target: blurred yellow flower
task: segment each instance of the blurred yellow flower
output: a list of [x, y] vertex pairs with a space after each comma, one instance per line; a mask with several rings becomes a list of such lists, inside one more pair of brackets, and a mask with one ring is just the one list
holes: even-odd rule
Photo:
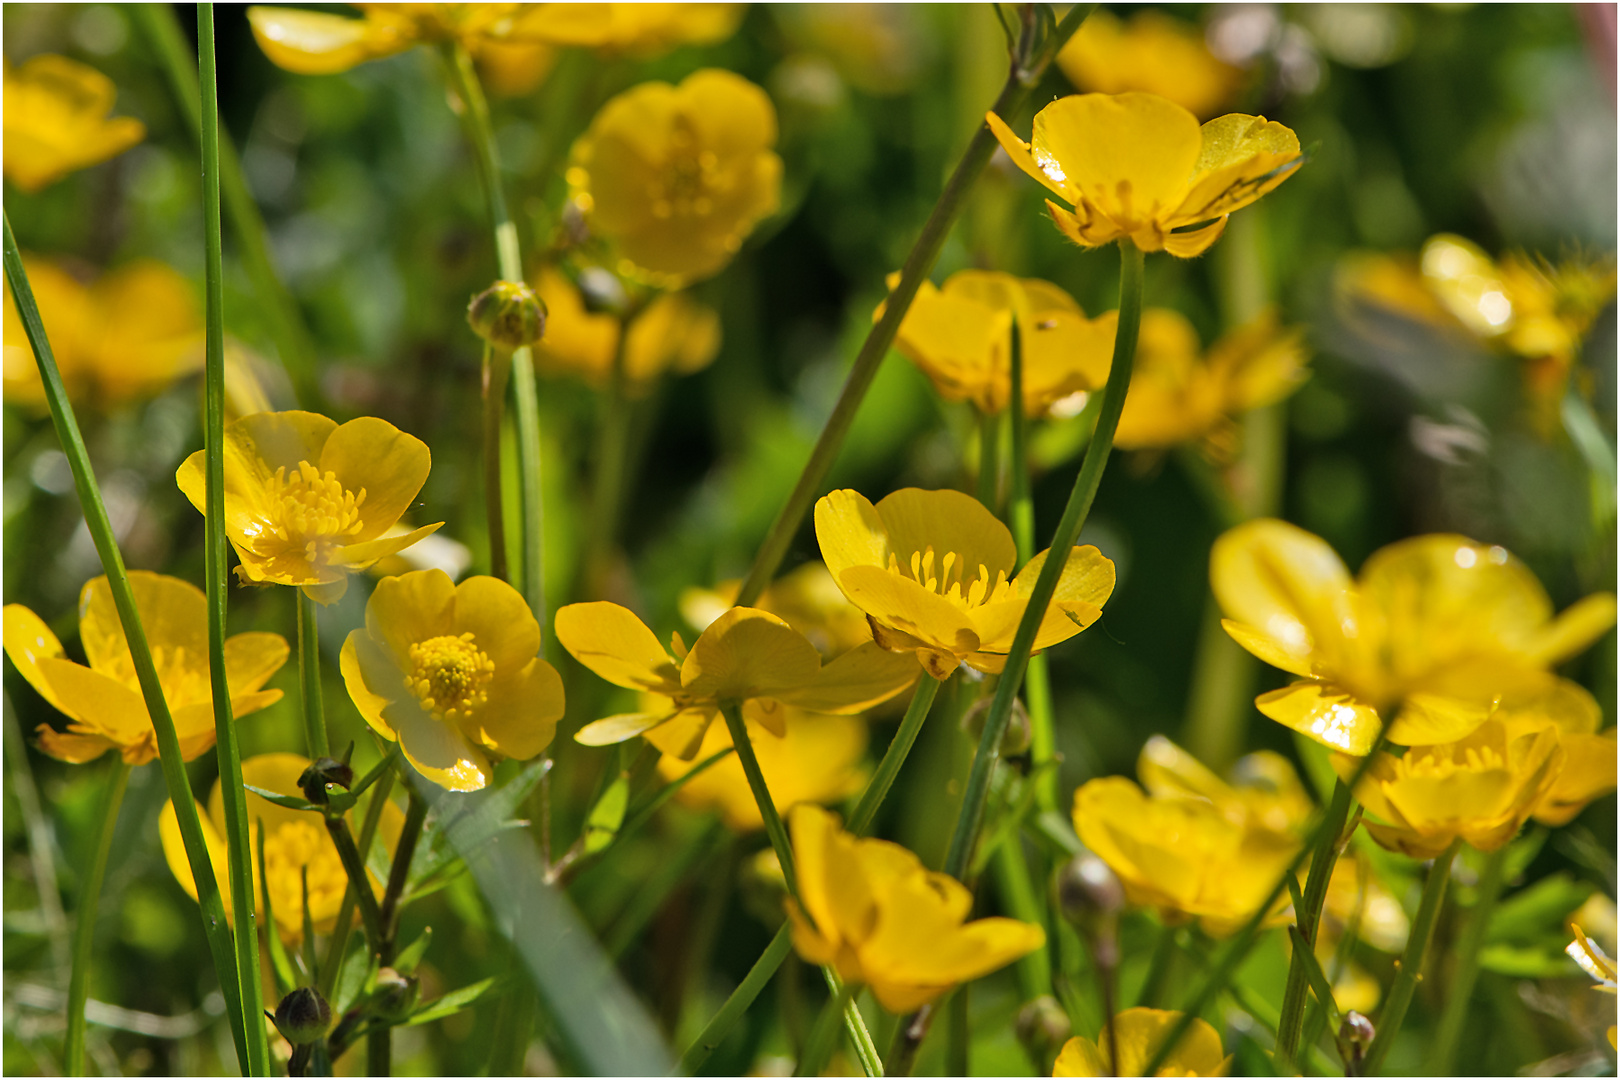
[[416, 771], [449, 791], [475, 791], [487, 786], [493, 774], [491, 756], [529, 760], [550, 744], [564, 709], [564, 691], [558, 672], [540, 656], [541, 628], [521, 595], [513, 587], [493, 577], [475, 576], [455, 585], [442, 570], [425, 570], [379, 581], [367, 605], [365, 627], [350, 632], [342, 648], [340, 664], [346, 687], [360, 714], [380, 737], [397, 743]]
[[778, 737], [785, 735], [783, 705], [823, 713], [856, 714], [896, 695], [914, 682], [919, 673], [915, 664], [868, 642], [824, 664], [814, 645], [780, 618], [757, 608], [733, 607], [707, 627], [688, 650], [678, 633], [671, 635], [671, 654], [634, 613], [612, 602], [592, 602], [565, 606], [556, 613], [554, 626], [559, 642], [582, 664], [612, 684], [644, 692], [643, 711], [611, 716], [586, 725], [574, 737], [584, 745], [611, 745], [643, 734], [663, 752], [691, 761], [723, 702], [747, 703], [745, 716]]
[[[4, 607], [4, 648], [21, 675], [53, 706], [70, 719], [66, 734], [41, 724], [36, 732], [40, 750], [62, 761], [83, 764], [116, 747], [129, 765], [143, 764], [158, 756], [155, 735], [107, 579], [99, 576], [86, 583], [80, 596], [80, 638], [89, 666], [69, 661], [58, 638], [34, 612], [16, 603]], [[176, 728], [183, 758], [191, 761], [214, 746], [216, 733], [209, 677], [206, 598], [202, 591], [182, 580], [145, 571], [129, 571], [129, 581], [162, 689]], [[282, 691], [260, 689], [287, 660], [289, 646], [278, 633], [253, 632], [234, 635], [225, 641], [225, 664], [233, 716], [237, 719], [279, 701]]]
[[1535, 691], [1504, 696], [1491, 718], [1501, 722], [1510, 737], [1551, 729], [1566, 752], [1564, 763], [1548, 790], [1531, 811], [1536, 820], [1548, 826], [1565, 825], [1592, 801], [1615, 790], [1617, 781], [1617, 752], [1615, 727], [1599, 733], [1603, 709], [1586, 689], [1568, 680], [1556, 678]]
[[[225, 426], [225, 529], [240, 561], [236, 574], [245, 582], [301, 586], [311, 598], [329, 605], [346, 592], [348, 576], [436, 531], [442, 523], [425, 526], [403, 536], [384, 536], [415, 499], [430, 470], [430, 453], [424, 443], [377, 418], [360, 418], [340, 425], [321, 415], [299, 411], [257, 413]], [[200, 512], [205, 506], [204, 450], [190, 455], [176, 472], [177, 485]]]
[[[304, 879], [307, 872], [310, 920], [317, 934], [333, 931], [348, 882], [339, 855], [318, 813], [283, 808], [250, 791], [245, 794], [253, 860], [256, 905], [266, 878], [276, 926], [282, 941], [295, 944], [303, 939]], [[303, 795], [296, 782], [311, 760], [292, 753], [271, 753], [248, 758], [240, 763], [245, 784], [297, 798]], [[231, 912], [223, 789], [216, 779], [206, 813], [198, 814], [227, 915]], [[195, 901], [197, 891], [172, 802], [166, 802], [160, 815], [159, 830], [165, 858], [178, 883]], [[378, 838], [390, 851], [396, 846], [404, 816], [394, 804], [387, 803], [378, 824]], [[260, 830], [264, 832], [264, 876], [260, 874], [257, 856]], [[383, 884], [373, 876], [372, 888], [380, 895]]]
[[[848, 602], [823, 562], [811, 561], [780, 577], [765, 588], [754, 606], [781, 618], [810, 641], [824, 658], [831, 659], [873, 639], [865, 614]], [[740, 580], [730, 580], [712, 590], [694, 587], [682, 591], [679, 600], [682, 616], [701, 632], [733, 606], [740, 589]]]
[[[1114, 1027], [1119, 1043], [1118, 1076], [1140, 1077], [1170, 1030], [1181, 1018], [1181, 1012], [1135, 1007], [1116, 1014]], [[1157, 1075], [1163, 1077], [1217, 1077], [1226, 1075], [1232, 1058], [1223, 1055], [1219, 1034], [1209, 1023], [1195, 1016], [1189, 1029], [1162, 1064]], [[1106, 1077], [1114, 1075], [1109, 1030], [1105, 1025], [1096, 1043], [1082, 1037], [1071, 1038], [1064, 1046], [1054, 1066], [1053, 1077]]]
[[841, 829], [838, 815], [803, 802], [791, 812], [789, 823], [802, 907], [789, 897], [786, 901], [795, 949], [808, 962], [833, 966], [846, 982], [866, 984], [886, 1011], [902, 1015], [935, 1000], [955, 986], [991, 972], [1045, 945], [1045, 934], [1041, 927], [1006, 918], [989, 918], [966, 922], [973, 906], [972, 892], [949, 875], [928, 871], [914, 853], [888, 841], [860, 838]]
[[1449, 742], [1470, 733], [1487, 716], [1499, 695], [1534, 683], [1543, 669], [1578, 653], [1615, 623], [1615, 598], [1607, 592], [1588, 596], [1555, 619], [1550, 600], [1532, 573], [1501, 547], [1480, 545], [1456, 535], [1435, 534], [1401, 541], [1372, 554], [1354, 583], [1333, 549], [1319, 538], [1281, 520], [1261, 519], [1238, 526], [1217, 539], [1211, 558], [1211, 585], [1227, 618], [1222, 625], [1240, 645], [1266, 662], [1301, 677], [1298, 682], [1255, 699], [1261, 713], [1324, 744], [1353, 755], [1366, 755], [1375, 743], [1383, 716], [1392, 742], [1409, 746]]
[[[1123, 776], [1090, 780], [1075, 793], [1073, 819], [1080, 840], [1111, 867], [1133, 903], [1155, 908], [1170, 924], [1198, 917], [1207, 933], [1227, 935], [1248, 919], [1265, 900], [1281, 874], [1289, 867], [1302, 842], [1294, 835], [1256, 826], [1246, 819], [1233, 820], [1234, 801], [1219, 805], [1208, 798], [1173, 795], [1147, 797], [1137, 785]], [[1272, 915], [1273, 922], [1287, 918], [1285, 902]]]
[[485, 38], [474, 42], [469, 48], [476, 63], [482, 85], [491, 95], [507, 98], [519, 97], [535, 91], [545, 80], [555, 66], [559, 53], [557, 46], [541, 41], [507, 41]]
[[[1098, 388], [1107, 380], [1117, 319], [1115, 311], [1089, 320], [1075, 301], [1059, 287], [1038, 279], [1020, 279], [1004, 273], [969, 269], [953, 274], [940, 289], [924, 280], [899, 329], [895, 346], [930, 377], [939, 395], [950, 401], [970, 400], [982, 413], [994, 414], [1006, 409], [1010, 398], [1010, 336], [1013, 320], [1018, 321], [1023, 367], [1023, 406], [1027, 416], [1040, 417], [1059, 399]], [[887, 302], [874, 311], [874, 321], [881, 318]], [[889, 276], [891, 289], [898, 281], [898, 275]]]
[[[665, 293], [656, 297], [630, 322], [623, 363], [629, 394], [642, 397], [665, 372], [684, 376], [706, 367], [720, 350], [721, 330], [718, 312], [683, 293]], [[621, 331], [621, 320], [612, 314], [588, 312], [578, 289], [560, 270], [549, 266], [542, 270], [536, 291], [548, 309], [545, 334], [534, 350], [541, 370], [548, 374], [574, 374], [599, 390], [608, 387]]]
[[667, 289], [716, 274], [735, 254], [755, 224], [778, 208], [782, 162], [772, 149], [778, 136], [773, 103], [759, 87], [728, 71], [703, 68], [676, 85], [650, 81], [619, 94], [602, 107], [573, 148], [567, 177], [574, 201], [585, 212], [593, 231], [617, 245], [621, 271]]
[[144, 124], [131, 117], [109, 117], [117, 91], [111, 80], [94, 69], [57, 54], [37, 55], [14, 69], [7, 60], [4, 66], [4, 175], [24, 192], [36, 192], [69, 173], [104, 161], [129, 149], [145, 137]]
[[517, 30], [520, 12], [529, 5], [513, 3], [361, 3], [362, 19], [295, 8], [254, 6], [246, 12], [259, 46], [274, 64], [297, 74], [328, 74], [346, 71], [359, 64], [393, 55], [420, 43], [455, 41], [476, 52], [480, 45], [491, 42], [540, 40]]
[[[1072, 214], [1048, 199], [1047, 208], [1060, 230], [1081, 246], [1093, 247], [1127, 237], [1144, 252], [1164, 251], [1185, 259], [1202, 253], [1221, 235], [1228, 214], [1250, 204], [1286, 180], [1303, 161], [1297, 137], [1289, 128], [1261, 117], [1228, 113], [1201, 126], [1187, 109], [1155, 95], [1135, 92], [1117, 95], [1093, 94], [1066, 96], [1043, 108], [1034, 119], [1032, 144], [1018, 139], [1002, 119], [991, 113], [985, 117], [1001, 145], [1019, 167], [1075, 208]], [[1193, 231], [1173, 231], [1200, 224]]]
[[[1412, 747], [1402, 758], [1381, 751], [1353, 793], [1366, 810], [1365, 828], [1381, 846], [1421, 859], [1435, 858], [1458, 837], [1482, 851], [1496, 851], [1511, 840], [1554, 783], [1567, 755], [1556, 732], [1550, 728], [1514, 735], [1499, 721], [1487, 720], [1466, 738], [1450, 743]], [[1353, 757], [1334, 755], [1335, 767], [1347, 780], [1357, 766]]]
[[1238, 827], [1263, 829], [1278, 834], [1302, 833], [1316, 809], [1291, 763], [1281, 755], [1270, 751], [1256, 751], [1238, 760], [1232, 768], [1230, 784], [1169, 739], [1158, 735], [1149, 738], [1138, 757], [1137, 774], [1145, 790], [1155, 798], [1187, 798], [1207, 800]]
[[[974, 498], [956, 491], [907, 488], [887, 496], [875, 506], [854, 490], [836, 490], [817, 502], [814, 523], [823, 558], [847, 598], [868, 614], [877, 643], [894, 651], [914, 652], [933, 677], [944, 680], [961, 662], [992, 674], [1001, 670], [1047, 552], [1037, 554], [1013, 577], [1017, 551], [1009, 530]], [[1095, 622], [1114, 587], [1114, 565], [1093, 546], [1072, 548], [1033, 647], [1037, 651], [1067, 640]]]
[[1131, 386], [1115, 435], [1115, 445], [1125, 449], [1165, 448], [1196, 440], [1211, 459], [1226, 462], [1236, 455], [1238, 431], [1233, 419], [1245, 412], [1285, 399], [1308, 378], [1302, 328], [1282, 329], [1274, 309], [1224, 336], [1202, 356], [1196, 331], [1184, 316], [1166, 308], [1144, 311]]
[[1105, 9], [1093, 11], [1055, 59], [1059, 68], [1080, 91], [1108, 94], [1141, 91], [1165, 98], [1202, 119], [1214, 116], [1234, 96], [1243, 77], [1242, 70], [1214, 57], [1197, 25], [1153, 9], [1142, 9], [1124, 23]]
[[[1575, 938], [1564, 950], [1597, 984], [1593, 989], [1613, 995], [1617, 993], [1616, 966], [1595, 941], [1584, 933], [1579, 925], [1571, 924], [1569, 928]], [[1617, 1025], [1609, 1025], [1606, 1035], [1612, 1049], [1617, 1047]]]
[[[861, 764], [868, 741], [866, 721], [859, 717], [812, 713], [784, 706], [782, 738], [761, 738], [761, 726], [750, 720], [745, 723], [772, 801], [782, 814], [800, 802], [835, 803], [858, 791], [868, 774]], [[763, 820], [740, 762], [731, 754], [679, 788], [676, 800], [695, 809], [717, 808], [729, 828], [740, 833], [763, 829]], [[659, 775], [671, 783], [690, 771], [696, 763], [733, 746], [729, 728], [721, 723], [710, 725], [692, 762], [666, 752], [658, 762]]]
[[[157, 394], [175, 380], [203, 367], [203, 322], [191, 284], [167, 265], [151, 260], [136, 260], [103, 275], [87, 288], [58, 262], [27, 254], [22, 258], [48, 340], [68, 394], [73, 403], [104, 408]], [[26, 336], [8, 283], [5, 289], [4, 338], [4, 397], [7, 402], [43, 411], [46, 398], [34, 354]]]
[[515, 33], [533, 35], [561, 45], [591, 48], [601, 53], [647, 59], [684, 44], [714, 44], [734, 35], [748, 5], [740, 3], [627, 3], [607, 3], [544, 3], [521, 5], [526, 11], [516, 24]]

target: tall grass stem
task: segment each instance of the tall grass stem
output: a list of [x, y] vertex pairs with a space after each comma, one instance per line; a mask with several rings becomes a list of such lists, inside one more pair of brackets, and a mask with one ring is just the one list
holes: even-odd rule
[[100, 894], [119, 813], [131, 768], [119, 755], [114, 755], [112, 768], [104, 789], [98, 817], [98, 828], [88, 869], [81, 880], [80, 899], [75, 918], [72, 952], [72, 962], [67, 1001], [67, 1024], [64, 1053], [64, 1073], [69, 1076], [84, 1076], [86, 1018], [85, 1010], [94, 951], [94, 940]]

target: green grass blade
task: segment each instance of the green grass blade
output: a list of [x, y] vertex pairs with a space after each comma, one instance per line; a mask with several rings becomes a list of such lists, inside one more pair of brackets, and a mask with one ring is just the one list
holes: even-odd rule
[[80, 901], [75, 917], [72, 960], [67, 1006], [67, 1027], [64, 1057], [64, 1073], [69, 1076], [84, 1076], [85, 1005], [87, 998], [99, 899], [119, 811], [129, 776], [130, 766], [119, 756], [115, 756], [112, 771], [103, 795], [97, 835], [88, 872], [82, 879]]

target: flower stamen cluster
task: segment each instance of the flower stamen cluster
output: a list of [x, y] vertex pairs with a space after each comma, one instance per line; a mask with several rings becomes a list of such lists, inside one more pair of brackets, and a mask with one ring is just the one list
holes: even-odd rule
[[357, 493], [349, 491], [331, 471], [323, 471], [300, 459], [290, 476], [285, 466], [278, 467], [267, 483], [267, 495], [277, 510], [270, 524], [270, 533], [285, 544], [287, 551], [299, 551], [311, 562], [328, 561], [334, 549], [358, 535], [363, 527], [360, 511], [367, 495], [363, 486]]
[[455, 723], [468, 719], [488, 702], [487, 689], [495, 674], [495, 665], [486, 653], [475, 644], [475, 635], [469, 631], [456, 636], [446, 635], [411, 644], [408, 652], [413, 667], [406, 680], [407, 685], [435, 719]]
[[[930, 591], [939, 594], [966, 610], [1005, 599], [1012, 590], [1006, 570], [998, 570], [992, 586], [989, 568], [980, 562], [977, 577], [972, 580], [964, 598], [962, 588], [967, 561], [953, 552], [946, 552], [941, 561], [939, 576], [934, 576], [935, 549], [930, 545], [922, 551], [913, 551], [909, 562], [910, 577]], [[889, 553], [889, 571], [898, 575], [905, 576], [895, 553]], [[955, 582], [950, 579], [953, 569], [957, 571]]]

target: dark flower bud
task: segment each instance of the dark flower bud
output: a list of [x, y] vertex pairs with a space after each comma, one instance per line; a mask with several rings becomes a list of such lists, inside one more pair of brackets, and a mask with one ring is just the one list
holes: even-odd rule
[[1353, 1068], [1363, 1060], [1376, 1035], [1375, 1027], [1368, 1018], [1359, 1012], [1353, 1010], [1345, 1013], [1338, 1035], [1339, 1041], [1345, 1053], [1346, 1065]]
[[298, 784], [308, 802], [324, 807], [329, 802], [328, 785], [336, 785], [346, 789], [352, 786], [355, 779], [353, 770], [348, 764], [329, 757], [322, 757], [313, 762], [299, 777]]
[[280, 1033], [295, 1047], [316, 1042], [325, 1035], [331, 1024], [331, 1008], [318, 991], [312, 987], [300, 987], [292, 991], [281, 1000], [271, 1018]]
[[[1000, 754], [1003, 758], [1017, 757], [1028, 751], [1031, 743], [1031, 725], [1027, 711], [1021, 699], [1015, 698], [1001, 743]], [[962, 722], [963, 729], [975, 739], [981, 738], [989, 710], [994, 700], [993, 696], [979, 698], [964, 715]]]
[[500, 280], [473, 298], [468, 309], [468, 321], [473, 330], [482, 338], [498, 348], [510, 350], [532, 345], [543, 337], [548, 310], [533, 289], [525, 283]]
[[1126, 901], [1123, 887], [1115, 874], [1101, 858], [1089, 851], [1083, 851], [1058, 870], [1056, 882], [1057, 901], [1063, 916], [1071, 922], [1086, 940], [1099, 966], [1112, 967], [1118, 960], [1117, 923]]
[[374, 990], [370, 999], [370, 1010], [372, 1014], [390, 1023], [402, 1022], [409, 1017], [417, 1002], [419, 994], [419, 981], [416, 977], [403, 975], [392, 967], [382, 967], [378, 971]]
[[1072, 1027], [1068, 1016], [1052, 995], [1042, 995], [1025, 1004], [1017, 1014], [1015, 1029], [1018, 1039], [1035, 1062], [1042, 1064], [1044, 1073], [1072, 1032]]

